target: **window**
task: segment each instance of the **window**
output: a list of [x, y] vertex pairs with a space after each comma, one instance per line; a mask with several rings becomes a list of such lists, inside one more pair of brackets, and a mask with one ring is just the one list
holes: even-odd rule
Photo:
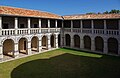
[[38, 28], [38, 25], [36, 24], [34, 24], [34, 28]]
[[20, 24], [20, 28], [25, 28], [24, 24]]
[[3, 24], [3, 29], [8, 29], [9, 27], [10, 26], [6, 23]]

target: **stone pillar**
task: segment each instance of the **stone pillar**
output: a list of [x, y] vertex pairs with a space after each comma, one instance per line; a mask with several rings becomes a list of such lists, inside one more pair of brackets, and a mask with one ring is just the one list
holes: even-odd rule
[[106, 20], [104, 20], [104, 21], [104, 32], [105, 36], [107, 34], [106, 31], [107, 33], [106, 29], [107, 31]]
[[28, 55], [32, 54], [31, 53], [31, 41], [28, 41]]
[[29, 31], [28, 29], [28, 34], [30, 34], [30, 27], [31, 29], [30, 24], [30, 18], [28, 18], [28, 27]]
[[120, 55], [120, 41], [118, 41], [118, 55]]
[[39, 19], [39, 30], [40, 28], [39, 33], [41, 33], [41, 19]]
[[58, 47], [58, 34], [56, 34], [55, 39], [55, 45], [57, 49]]
[[83, 26], [82, 19], [80, 22], [81, 26], [80, 24], [81, 28], [81, 34], [82, 32]]
[[48, 33], [50, 33], [50, 20], [48, 18]]
[[18, 44], [19, 43], [14, 43], [14, 56], [15, 58], [19, 56]]
[[120, 40], [119, 42], [120, 38], [120, 20], [118, 20], [119, 32], [119, 38], [118, 43], [119, 43], [118, 47], [119, 45], [118, 49], [118, 53], [120, 56]]
[[71, 20], [71, 32], [73, 32], [73, 20]]
[[42, 39], [40, 35], [39, 42], [39, 52], [43, 51], [42, 50]]
[[0, 60], [4, 59], [3, 58], [3, 47], [1, 43], [0, 48]]
[[15, 18], [15, 35], [17, 35], [18, 23], [18, 18]]
[[[120, 36], [120, 20], [118, 20], [118, 24], [119, 30], [119, 34]], [[120, 38], [120, 37], [119, 37], [119, 38]]]
[[75, 36], [71, 35], [71, 45], [70, 43], [71, 48], [74, 48], [74, 37]]
[[83, 49], [84, 49], [84, 42], [83, 37], [81, 37], [80, 42], [80, 48]]
[[0, 17], [0, 35], [2, 35], [2, 17]]
[[64, 42], [64, 28], [63, 30], [64, 26], [63, 22], [62, 20], [62, 25], [61, 34], [60, 39], [61, 37], [61, 42], [60, 43], [61, 47], [63, 47], [65, 43]]
[[94, 22], [95, 21], [91, 20], [92, 32], [93, 35], [94, 33]]
[[56, 19], [55, 23], [56, 33], [57, 31], [57, 21]]
[[95, 51], [95, 43], [94, 38], [91, 38], [91, 50], [94, 51]]
[[104, 39], [104, 50], [103, 48], [104, 52], [103, 50], [104, 54], [108, 54], [108, 50], [107, 39]]
[[48, 35], [48, 39], [47, 48], [48, 50], [51, 49], [50, 38], [50, 34]]

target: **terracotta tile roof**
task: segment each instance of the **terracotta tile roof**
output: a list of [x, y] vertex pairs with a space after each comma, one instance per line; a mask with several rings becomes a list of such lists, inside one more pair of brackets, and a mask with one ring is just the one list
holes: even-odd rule
[[79, 15], [67, 15], [62, 17], [66, 20], [69, 20], [72, 19], [70, 20], [75, 19], [120, 19], [120, 14], [83, 14]]
[[7, 6], [0, 6], [0, 14], [7, 15], [21, 16], [34, 17], [46, 18], [57, 19], [62, 19], [62, 17], [58, 15], [47, 12], [40, 11], [36, 10], [31, 10], [20, 8], [11, 7]]

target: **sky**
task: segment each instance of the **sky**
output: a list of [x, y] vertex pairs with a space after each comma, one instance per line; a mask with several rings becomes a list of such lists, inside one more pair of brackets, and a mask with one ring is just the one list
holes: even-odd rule
[[38, 10], [50, 12], [60, 15], [64, 15], [79, 14], [84, 14], [89, 12], [93, 12], [97, 13], [99, 12], [110, 11], [112, 9], [116, 9], [120, 10], [120, 0], [0, 0], [0, 5], [3, 6], [9, 6], [23, 8]]

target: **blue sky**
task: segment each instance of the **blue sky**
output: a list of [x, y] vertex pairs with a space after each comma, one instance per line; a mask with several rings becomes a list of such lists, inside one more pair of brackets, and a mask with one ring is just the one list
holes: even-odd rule
[[79, 14], [83, 14], [89, 12], [103, 12], [107, 10], [108, 11], [110, 11], [112, 9], [119, 9], [120, 11], [120, 0], [0, 0], [0, 5], [9, 6], [19, 7], [22, 8], [32, 9], [46, 11], [61, 15]]

